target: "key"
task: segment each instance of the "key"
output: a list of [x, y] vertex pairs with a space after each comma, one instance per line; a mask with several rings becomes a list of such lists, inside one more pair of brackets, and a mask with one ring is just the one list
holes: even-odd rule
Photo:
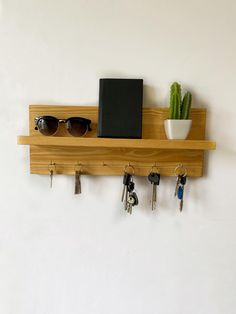
[[129, 178], [126, 188], [124, 203], [124, 206], [125, 210], [128, 210], [128, 206], [126, 205], [128, 205], [127, 200], [130, 193], [134, 188], [135, 184], [134, 184], [132, 175], [129, 175]]
[[127, 186], [127, 190], [124, 206], [125, 206], [125, 210], [127, 210], [129, 212], [130, 207], [128, 203], [128, 199], [131, 192], [133, 192], [133, 191], [135, 187], [135, 183], [133, 182], [133, 178], [131, 175], [130, 181]]
[[135, 201], [135, 199], [131, 196], [133, 195], [129, 195], [127, 199], [127, 201], [126, 208], [127, 212], [131, 214], [132, 212], [132, 207]]
[[52, 188], [53, 172], [53, 171], [54, 170], [50, 169], [50, 188]]
[[179, 185], [177, 194], [179, 201], [180, 199], [179, 208], [180, 212], [182, 211], [183, 207], [183, 185]]
[[138, 204], [138, 198], [136, 192], [132, 191], [133, 192], [130, 192], [128, 197], [127, 200], [127, 212], [131, 214], [132, 214], [132, 210], [133, 206], [139, 205]]
[[130, 175], [129, 181], [126, 187], [126, 190], [124, 202], [124, 209], [128, 211], [129, 209], [128, 203], [128, 199], [130, 192], [132, 192], [134, 190], [135, 184], [134, 184], [132, 175]]
[[187, 179], [186, 175], [180, 175], [180, 177], [178, 189], [177, 194], [178, 198], [180, 201], [179, 206], [179, 210], [182, 211], [183, 209], [183, 203], [184, 191], [184, 187], [186, 183], [186, 179]]
[[176, 180], [176, 184], [174, 196], [176, 197], [177, 195], [179, 185], [181, 177], [181, 175], [178, 175]]
[[80, 181], [81, 172], [76, 170], [75, 173], [75, 187], [74, 194], [81, 194], [81, 179]]
[[157, 172], [152, 172], [148, 175], [148, 179], [151, 183], [153, 188], [152, 191], [152, 200], [151, 198], [152, 209], [153, 211], [156, 207], [157, 199], [157, 186], [159, 185], [160, 181], [160, 174]]
[[186, 184], [187, 176], [185, 175], [181, 175], [180, 182], [183, 186], [184, 185]]
[[123, 188], [121, 200], [123, 203], [124, 199], [128, 198], [127, 197], [127, 186], [129, 183], [131, 179], [131, 175], [129, 173], [125, 172], [124, 171], [123, 182], [123, 186], [124, 184]]

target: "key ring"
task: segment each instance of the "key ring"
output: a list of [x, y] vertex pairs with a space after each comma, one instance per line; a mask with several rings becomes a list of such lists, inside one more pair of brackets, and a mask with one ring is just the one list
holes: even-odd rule
[[[160, 172], [160, 171], [156, 163], [151, 167], [151, 172], [161, 173]], [[156, 170], [156, 171], [153, 170], [157, 169]]]
[[[185, 177], [186, 175], [187, 177], [187, 169], [182, 165], [184, 164], [179, 163], [181, 164], [178, 164], [174, 171], [175, 176], [181, 175]], [[177, 171], [179, 170], [182, 169], [182, 172]]]
[[124, 172], [128, 172], [127, 169], [131, 168], [132, 170], [132, 175], [134, 175], [135, 171], [134, 167], [129, 163], [128, 165], [125, 165], [124, 170]]

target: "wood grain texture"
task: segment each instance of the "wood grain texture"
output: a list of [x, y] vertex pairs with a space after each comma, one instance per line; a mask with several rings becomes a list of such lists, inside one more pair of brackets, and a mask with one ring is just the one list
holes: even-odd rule
[[[40, 105], [31, 105], [29, 108], [29, 116], [30, 120], [29, 127], [30, 138], [20, 137], [18, 141], [22, 144], [30, 144], [30, 165], [31, 173], [42, 174], [49, 174], [48, 166], [51, 162], [55, 163], [56, 174], [73, 174], [78, 163], [82, 164], [82, 169], [83, 173], [94, 175], [122, 175], [125, 165], [130, 164], [134, 166], [136, 175], [145, 176], [150, 172], [152, 166], [157, 163], [162, 175], [173, 176], [177, 164], [181, 163], [187, 168], [189, 176], [203, 176], [203, 165], [204, 149], [215, 149], [215, 143], [210, 141], [204, 141], [205, 137], [206, 110], [193, 108], [191, 117], [193, 121], [191, 130], [187, 141], [167, 141], [165, 134], [163, 121], [167, 118], [168, 108], [143, 108], [143, 137], [146, 141], [138, 140], [116, 139], [101, 139], [96, 138], [98, 113], [98, 107], [94, 106], [62, 106]], [[34, 118], [41, 115], [51, 115], [62, 119], [74, 116], [81, 116], [92, 120], [92, 131], [87, 134], [85, 138], [73, 138], [66, 131], [63, 124], [54, 137], [46, 137], [42, 135], [34, 129]]]
[[74, 147], [63, 147], [63, 148], [55, 146], [51, 147], [43, 146], [31, 146], [31, 173], [48, 173], [48, 166], [51, 161], [56, 164], [56, 173], [73, 174], [77, 164], [82, 164], [83, 172], [87, 174], [100, 175], [122, 175], [125, 165], [130, 164], [134, 166], [136, 175], [145, 176], [149, 173], [154, 163], [158, 163], [158, 167], [162, 175], [170, 176], [174, 174], [174, 170], [177, 164], [181, 162], [188, 170], [188, 175], [193, 176], [202, 176], [202, 165], [201, 161], [203, 156], [203, 152], [198, 150], [193, 151], [189, 150], [176, 150], [172, 151], [160, 149], [155, 150], [145, 149], [140, 150], [140, 149], [94, 148], [84, 148], [80, 151]]
[[53, 137], [30, 136], [18, 136], [18, 144], [27, 145], [50, 146], [60, 146], [79, 147], [83, 148], [84, 147], [118, 148], [153, 149], [168, 149], [172, 150], [176, 149], [195, 150], [215, 150], [215, 142], [211, 141], [201, 140], [166, 140], [144, 139], [119, 139], [97, 138], [86, 138], [64, 137]]

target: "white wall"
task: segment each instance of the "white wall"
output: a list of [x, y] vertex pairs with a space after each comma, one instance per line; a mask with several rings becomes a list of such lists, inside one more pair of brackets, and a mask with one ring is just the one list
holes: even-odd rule
[[[7, 314], [122, 314], [232, 314], [236, 313], [236, 212], [235, 208], [236, 114], [235, 94], [236, 52], [235, 32], [236, 24], [236, 5], [234, 0], [125, 0], [20, 0], [2, 0], [0, 23], [0, 136], [1, 144], [0, 217], [0, 314]], [[48, 176], [29, 175], [28, 147], [16, 146], [16, 135], [28, 133], [28, 103], [71, 104], [97, 104], [98, 94], [98, 78], [109, 77], [143, 77], [146, 85], [145, 105], [167, 105], [169, 86], [173, 80], [177, 80], [194, 93], [194, 106], [208, 107], [207, 135], [218, 142], [218, 150], [208, 154], [206, 160], [206, 175], [202, 178], [188, 180], [184, 212], [180, 214], [173, 196], [174, 178], [163, 178], [159, 189], [160, 209], [153, 214], [149, 208], [150, 187], [144, 178], [136, 178], [137, 189], [140, 197], [140, 205], [130, 217], [123, 210], [120, 202], [121, 184], [122, 179], [113, 177], [83, 178], [83, 195], [73, 196], [73, 177], [57, 176], [50, 191]]]

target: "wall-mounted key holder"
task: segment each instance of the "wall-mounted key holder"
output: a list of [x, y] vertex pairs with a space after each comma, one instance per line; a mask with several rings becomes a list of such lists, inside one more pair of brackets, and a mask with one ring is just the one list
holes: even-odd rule
[[[161, 175], [168, 176], [175, 176], [175, 171], [176, 165], [180, 163], [185, 165], [188, 170], [188, 176], [199, 177], [203, 175], [204, 150], [214, 150], [216, 146], [214, 141], [205, 140], [206, 109], [198, 108], [193, 108], [191, 113], [192, 127], [187, 140], [167, 140], [164, 129], [164, 121], [167, 117], [168, 113], [168, 108], [143, 108], [143, 115], [142, 139], [124, 139], [102, 138], [97, 138], [98, 107], [92, 106], [63, 106], [41, 105], [29, 105], [29, 136], [18, 136], [18, 144], [25, 145], [30, 145], [30, 172], [33, 174], [48, 174], [48, 165], [52, 163], [56, 163], [56, 169], [54, 174], [64, 174], [75, 175], [75, 166], [79, 164], [83, 165], [83, 174], [98, 175], [123, 175], [125, 165], [130, 164], [135, 168], [135, 175], [142, 176], [148, 176], [151, 167], [157, 163]], [[69, 134], [64, 127], [60, 126], [55, 135], [51, 136], [44, 136], [35, 129], [35, 118], [41, 116], [53, 116], [63, 120], [72, 117], [83, 117], [91, 121], [91, 131], [86, 133], [84, 137], [74, 137]]]

